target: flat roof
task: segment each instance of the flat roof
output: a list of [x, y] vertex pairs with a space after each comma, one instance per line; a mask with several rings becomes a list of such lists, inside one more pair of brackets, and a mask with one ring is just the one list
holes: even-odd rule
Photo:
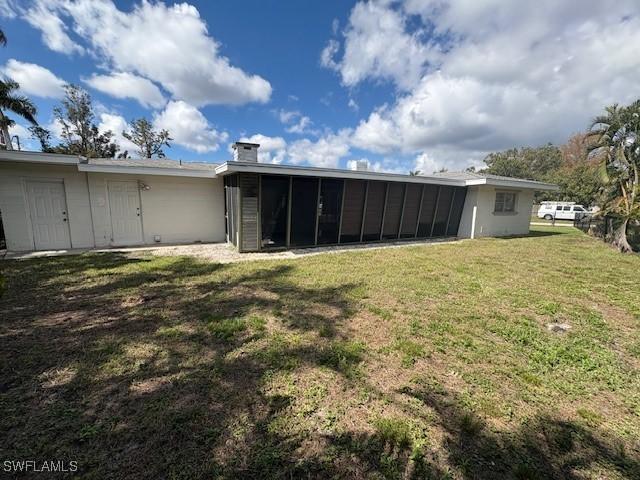
[[471, 172], [440, 172], [429, 175], [414, 175], [305, 166], [236, 161], [228, 161], [222, 164], [199, 162], [189, 162], [167, 159], [124, 159], [108, 158], [88, 159], [73, 155], [45, 153], [40, 152], [0, 150], [0, 161], [35, 163], [57, 165], [76, 165], [79, 171], [89, 172], [157, 175], [214, 178], [218, 175], [225, 175], [244, 172], [283, 175], [293, 175], [334, 178], [358, 179], [458, 186], [490, 185], [495, 187], [529, 189], [541, 191], [556, 191], [560, 189], [557, 185], [537, 181]]
[[74, 155], [24, 151], [16, 151], [0, 150], [0, 161], [66, 165], [77, 166], [78, 171], [86, 172], [158, 175], [213, 178], [217, 177], [215, 170], [218, 164], [199, 162], [189, 162], [167, 159], [141, 159], [93, 158], [89, 159]]
[[332, 178], [341, 178], [400, 182], [457, 186], [489, 185], [498, 187], [532, 189], [542, 191], [556, 191], [560, 188], [556, 185], [537, 181], [470, 172], [441, 172], [430, 175], [411, 175], [357, 170], [335, 169], [315, 167], [235, 161], [228, 161], [215, 168], [217, 174], [222, 176], [234, 173], [256, 173], [282, 175], [293, 175]]

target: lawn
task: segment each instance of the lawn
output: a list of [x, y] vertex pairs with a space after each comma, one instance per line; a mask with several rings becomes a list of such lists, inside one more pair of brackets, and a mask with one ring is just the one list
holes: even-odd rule
[[[540, 227], [531, 236], [384, 249], [224, 265], [180, 257], [127, 257], [122, 254], [97, 254], [1, 263], [8, 289], [0, 300], [0, 427], [2, 459], [77, 460], [81, 478], [452, 478], [456, 479], [537, 478], [640, 478], [640, 256], [623, 256], [575, 229]], [[552, 322], [570, 325], [568, 332], [549, 330]]]

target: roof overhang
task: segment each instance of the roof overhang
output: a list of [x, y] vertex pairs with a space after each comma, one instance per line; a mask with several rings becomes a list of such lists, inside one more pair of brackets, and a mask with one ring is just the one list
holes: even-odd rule
[[216, 178], [218, 174], [213, 170], [201, 170], [173, 168], [150, 167], [132, 166], [102, 165], [94, 165], [92, 164], [78, 163], [78, 170], [82, 172], [105, 173], [124, 174], [143, 175], [176, 176], [198, 178]]
[[368, 180], [393, 181], [411, 183], [445, 185], [452, 186], [473, 186], [486, 185], [498, 187], [520, 189], [529, 189], [541, 191], [559, 191], [559, 186], [541, 182], [517, 179], [505, 179], [488, 177], [473, 179], [455, 179], [438, 176], [419, 175], [415, 176], [409, 175], [377, 172], [310, 167], [231, 161], [219, 165], [215, 170], [217, 174], [222, 176], [234, 173], [253, 173], [308, 176], [328, 178], [342, 178]]
[[72, 155], [47, 153], [9, 150], [0, 150], [0, 161], [15, 162], [34, 163], [54, 165], [75, 165], [79, 163], [79, 157]]
[[559, 187], [558, 185], [541, 182], [518, 179], [501, 179], [488, 177], [486, 178], [470, 179], [465, 181], [467, 186], [486, 185], [498, 187], [520, 189], [530, 189], [538, 191], [559, 191]]
[[290, 175], [332, 178], [388, 181], [425, 184], [433, 184], [455, 186], [465, 186], [465, 180], [448, 179], [424, 175], [414, 176], [399, 174], [377, 172], [348, 170], [340, 169], [330, 169], [314, 167], [307, 167], [246, 162], [231, 161], [222, 164], [215, 168], [215, 172], [222, 176], [234, 173], [255, 173], [281, 175]]

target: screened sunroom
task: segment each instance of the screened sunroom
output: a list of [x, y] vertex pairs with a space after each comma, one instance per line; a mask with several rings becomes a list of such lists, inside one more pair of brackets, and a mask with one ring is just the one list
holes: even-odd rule
[[[256, 164], [253, 170], [264, 170], [268, 172], [230, 172], [224, 176], [227, 239], [243, 252], [360, 243], [392, 241], [435, 237], [456, 236], [463, 209], [467, 188], [463, 186], [424, 183], [417, 180], [401, 181], [405, 176], [380, 175], [372, 173], [316, 169], [300, 167], [286, 168]], [[238, 170], [244, 165], [236, 164]]]

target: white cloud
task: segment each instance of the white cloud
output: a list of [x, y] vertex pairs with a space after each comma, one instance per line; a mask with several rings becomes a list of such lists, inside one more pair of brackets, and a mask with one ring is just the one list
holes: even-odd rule
[[287, 144], [283, 137], [272, 137], [259, 134], [254, 134], [256, 135], [242, 137], [239, 141], [244, 142], [260, 144], [258, 151], [258, 162], [265, 163], [280, 164], [285, 160]]
[[301, 115], [299, 111], [287, 111], [283, 109], [279, 110], [281, 111], [276, 112], [281, 123], [286, 124], [287, 124], [293, 121], [298, 117]]
[[[220, 54], [220, 44], [209, 34], [206, 24], [195, 7], [186, 3], [170, 5], [143, 1], [128, 12], [120, 10], [111, 1], [83, 0], [72, 2], [64, 0], [49, 0], [45, 3], [40, 1], [26, 11], [25, 16], [34, 26], [42, 30], [47, 46], [56, 51], [70, 50], [61, 45], [71, 40], [65, 32], [66, 25], [63, 20], [68, 21], [74, 32], [86, 42], [92, 53], [114, 70], [121, 72], [131, 72], [160, 84], [176, 98], [197, 106], [212, 104], [240, 105], [249, 102], [268, 102], [272, 91], [270, 83], [259, 76], [248, 74], [239, 68], [231, 65], [229, 59]], [[35, 20], [47, 19], [46, 26]]]
[[347, 128], [336, 133], [330, 133], [315, 141], [304, 139], [293, 142], [289, 147], [288, 152], [291, 162], [295, 164], [308, 164], [313, 166], [329, 168], [336, 168], [340, 160], [350, 153], [349, 140], [351, 133]]
[[312, 122], [310, 118], [306, 116], [301, 116], [295, 123], [285, 129], [289, 133], [303, 134], [307, 132], [309, 128], [312, 124]]
[[340, 73], [343, 84], [353, 86], [368, 77], [393, 80], [401, 89], [410, 89], [419, 81], [425, 65], [434, 54], [434, 46], [422, 42], [423, 32], [419, 30], [412, 32], [407, 31], [406, 18], [401, 12], [384, 2], [357, 2], [351, 13], [345, 34], [343, 58], [336, 62], [335, 57], [341, 47], [335, 39], [331, 39], [321, 53], [321, 64]]
[[159, 108], [163, 107], [166, 101], [160, 90], [154, 83], [147, 79], [130, 73], [122, 72], [117, 72], [107, 75], [99, 75], [95, 74], [83, 81], [93, 88], [116, 98], [132, 98], [138, 101], [142, 106], [147, 107]]
[[339, 42], [334, 39], [330, 39], [325, 47], [321, 52], [320, 61], [321, 65], [325, 67], [334, 69], [339, 70], [340, 66], [334, 59], [339, 50], [340, 46]]
[[442, 168], [437, 162], [426, 153], [422, 153], [416, 157], [414, 166], [414, 170], [418, 171], [423, 175], [428, 175], [438, 171]]
[[60, 98], [64, 97], [64, 88], [65, 82], [54, 74], [49, 70], [37, 64], [22, 62], [11, 58], [2, 69], [2, 73], [20, 84], [20, 88], [24, 93], [41, 97]]
[[193, 106], [183, 101], [170, 101], [162, 112], [154, 116], [154, 126], [159, 129], [165, 129], [169, 131], [174, 143], [199, 153], [204, 153], [214, 151], [218, 149], [220, 143], [226, 141], [228, 137], [227, 132], [220, 132], [213, 128], [201, 112]]
[[352, 110], [356, 112], [359, 110], [359, 106], [356, 101], [352, 98], [350, 98], [348, 102], [348, 107]]
[[101, 113], [99, 116], [100, 121], [98, 124], [98, 130], [103, 133], [107, 131], [112, 131], [114, 135], [113, 137], [117, 144], [119, 145], [120, 149], [119, 153], [122, 153], [127, 150], [130, 156], [134, 156], [137, 154], [138, 148], [134, 143], [127, 139], [121, 133], [130, 129], [129, 125], [125, 119], [120, 115], [109, 113]]
[[[18, 149], [18, 141], [21, 150], [34, 151], [40, 151], [40, 146], [38, 141], [33, 139], [30, 132], [28, 128], [18, 123], [17, 123], [10, 127], [9, 128], [9, 134], [12, 140], [12, 144], [14, 149]], [[15, 139], [14, 136], [18, 136], [18, 140]]]
[[11, 19], [17, 17], [17, 9], [13, 0], [0, 0], [0, 17], [7, 18]]
[[295, 133], [301, 135], [307, 133], [314, 135], [318, 135], [320, 132], [311, 128], [313, 124], [310, 118], [296, 110], [283, 110], [283, 109], [274, 112], [282, 124], [286, 126], [285, 130], [289, 133]]
[[84, 54], [84, 48], [69, 37], [67, 31], [67, 27], [61, 18], [52, 10], [48, 6], [49, 2], [46, 0], [37, 0], [29, 9], [23, 12], [24, 19], [35, 28], [42, 32], [43, 41], [51, 50], [70, 55], [75, 53]]
[[276, 112], [276, 113], [281, 123], [288, 126], [285, 129], [288, 133], [301, 134], [307, 133], [317, 135], [319, 132], [310, 128], [314, 124], [308, 116], [303, 115], [298, 111], [289, 111], [282, 109]]
[[585, 0], [579, 4], [543, 0], [533, 3], [466, 0], [410, 0], [404, 3], [386, 2], [358, 3], [354, 8], [345, 32], [342, 58], [332, 57], [345, 85], [354, 86], [366, 80], [393, 82], [403, 92], [388, 104], [381, 105], [356, 127], [352, 141], [354, 146], [380, 153], [401, 152], [408, 154], [426, 153], [425, 167], [463, 167], [480, 159], [489, 152], [515, 146], [562, 142], [573, 132], [586, 129], [590, 119], [601, 112], [607, 104], [632, 102], [638, 95], [637, 82], [640, 64], [636, 46], [640, 44], [640, 4], [631, 0]]

